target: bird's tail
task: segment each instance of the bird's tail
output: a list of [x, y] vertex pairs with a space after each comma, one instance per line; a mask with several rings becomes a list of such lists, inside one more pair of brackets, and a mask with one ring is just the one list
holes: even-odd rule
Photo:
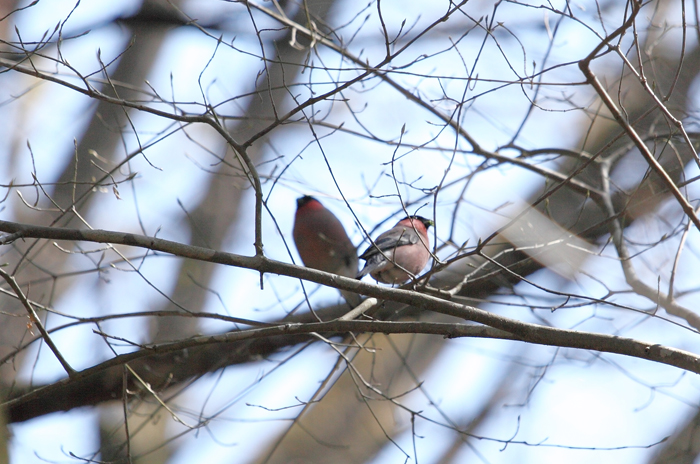
[[361, 271], [357, 273], [356, 278], [357, 279], [359, 280], [363, 278], [364, 276], [369, 274], [370, 270], [370, 268], [366, 265]]

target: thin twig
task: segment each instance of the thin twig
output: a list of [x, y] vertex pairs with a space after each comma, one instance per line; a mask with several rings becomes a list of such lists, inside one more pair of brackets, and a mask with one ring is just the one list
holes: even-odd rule
[[69, 376], [70, 378], [77, 373], [64, 358], [46, 330], [33, 307], [26, 297], [17, 283], [13, 276], [12, 276], [0, 268], [0, 276], [9, 284], [28, 313], [32, 324], [36, 325], [44, 340], [54, 354]]

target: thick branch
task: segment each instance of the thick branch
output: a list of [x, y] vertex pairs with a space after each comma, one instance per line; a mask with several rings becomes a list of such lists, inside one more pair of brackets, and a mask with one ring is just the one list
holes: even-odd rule
[[[448, 338], [473, 337], [518, 340], [551, 346], [550, 338], [559, 338], [557, 346], [588, 349], [632, 356], [679, 367], [700, 374], [700, 361], [693, 353], [615, 336], [556, 329], [557, 337], [539, 337], [536, 333], [522, 338], [493, 328], [455, 323], [360, 321], [336, 321], [329, 322], [281, 324], [273, 327], [251, 329], [210, 336], [203, 336], [177, 342], [148, 346], [139, 351], [119, 356], [82, 371], [71, 377], [35, 390], [5, 403], [11, 422], [23, 421], [48, 413], [120, 398], [123, 391], [121, 383], [121, 366], [128, 363], [131, 368], [144, 373], [147, 382], [156, 390], [188, 377], [198, 375], [232, 364], [243, 351], [245, 360], [258, 349], [268, 345], [274, 350], [310, 339], [312, 333], [322, 333], [327, 338], [349, 332], [361, 333], [365, 332], [391, 334], [414, 333], [441, 335]], [[157, 368], [164, 364], [178, 367], [178, 376]], [[261, 341], [265, 344], [250, 345], [249, 341]]]
[[[670, 365], [700, 374], [700, 359], [693, 353], [635, 340], [608, 335], [561, 329], [523, 322], [450, 301], [408, 290], [381, 287], [323, 272], [267, 259], [263, 256], [247, 257], [140, 235], [100, 230], [82, 230], [44, 227], [0, 221], [0, 230], [12, 234], [0, 240], [0, 245], [25, 237], [61, 240], [74, 240], [129, 245], [172, 254], [178, 256], [298, 278], [371, 296], [380, 299], [393, 301], [483, 324], [495, 329], [489, 336], [546, 345], [593, 350], [627, 355]], [[396, 323], [388, 323], [356, 321], [332, 321], [318, 324], [285, 324], [193, 339], [165, 345], [158, 345], [112, 359], [101, 364], [77, 373], [74, 377], [40, 389], [12, 401], [9, 405], [12, 411], [35, 399], [53, 395], [53, 389], [66, 388], [74, 382], [86, 381], [102, 371], [136, 361], [150, 359], [149, 369], [153, 369], [153, 355], [168, 355], [176, 352], [181, 360], [183, 350], [189, 353], [193, 347], [215, 344], [227, 346], [251, 339], [277, 339], [276, 347], [299, 343], [311, 332], [339, 333], [354, 331], [401, 333], [412, 330], [419, 333], [433, 333], [449, 337], [474, 336], [472, 330], [460, 324], [434, 325], [391, 325]], [[207, 364], [193, 363], [191, 357], [187, 362], [200, 374], [210, 369], [223, 367], [228, 362], [219, 357]], [[25, 417], [17, 412], [12, 414], [13, 418]]]

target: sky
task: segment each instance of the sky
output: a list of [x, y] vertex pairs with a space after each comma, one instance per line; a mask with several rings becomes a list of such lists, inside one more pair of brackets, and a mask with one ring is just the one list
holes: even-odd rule
[[[406, 404], [434, 419], [472, 417], [506, 374], [517, 372], [508, 400], [473, 433], [484, 438], [462, 448], [460, 458], [485, 462], [643, 462], [651, 455], [648, 446], [673, 433], [697, 408], [699, 380], [674, 368], [620, 356], [491, 340], [452, 339], [422, 375], [424, 392], [406, 397]], [[267, 143], [268, 173], [292, 163], [270, 194], [264, 226], [265, 254], [274, 259], [299, 262], [290, 239], [296, 197], [314, 193], [343, 221], [355, 245], [363, 244], [364, 236], [339, 194], [324, 159], [324, 154], [349, 204], [366, 230], [386, 220], [376, 233], [389, 228], [398, 209], [390, 162], [397, 155], [396, 178], [417, 188], [398, 186], [405, 200], [416, 200], [445, 176], [448, 183], [476, 169], [482, 158], [460, 154], [450, 165], [450, 152], [429, 151], [434, 146], [468, 149], [468, 145], [387, 86], [370, 79], [366, 89], [352, 88], [346, 96], [364, 125], [378, 137], [428, 146], [414, 151], [319, 127], [320, 148], [306, 128], [280, 129]], [[394, 65], [408, 64], [409, 57], [426, 56], [395, 78], [448, 113], [457, 107], [442, 95], [473, 95], [461, 121], [486, 149], [497, 150], [513, 137], [528, 110], [532, 89], [489, 82], [527, 74], [534, 67], [574, 61], [589, 53], [594, 33], [573, 21], [563, 22], [549, 54], [547, 37], [555, 19], [542, 9], [503, 4], [496, 17], [518, 36], [498, 30], [498, 47], [475, 32], [460, 40], [460, 53], [441, 53], [449, 42], [428, 38]], [[204, 429], [181, 436], [170, 462], [248, 462], [265, 442], [287, 427], [288, 410], [273, 411], [309, 398], [337, 360], [335, 352], [319, 342], [286, 361], [287, 354], [207, 375], [175, 400], [184, 419], [195, 422], [200, 411], [221, 413]], [[148, 233], [173, 240], [188, 240], [181, 207], [196, 207], [215, 160], [203, 147], [218, 146], [213, 133], [203, 127], [193, 126], [162, 141], [131, 162], [135, 189], [98, 192], [102, 207], [92, 209], [86, 219], [96, 228], [139, 232], [139, 215]], [[184, 10], [204, 23], [219, 18], [228, 30], [215, 32], [237, 48], [222, 47], [195, 28], [176, 28], [168, 33], [148, 81], [152, 88], [181, 102], [202, 102], [201, 81], [208, 100], [217, 103], [252, 90], [259, 67], [259, 43], [241, 6], [226, 2], [206, 1], [185, 3]], [[93, 104], [69, 89], [16, 75], [5, 75], [6, 90], [0, 90], [6, 117], [23, 122], [6, 128], [2, 152], [8, 154], [29, 142], [39, 178], [48, 182], [56, 178], [62, 165], [57, 153], [68, 153], [91, 121]], [[437, 218], [438, 241], [449, 236], [453, 203], [461, 194], [467, 199], [453, 240], [472, 243], [493, 233], [497, 207], [526, 199], [543, 181], [538, 175], [511, 167], [500, 167], [475, 175], [463, 195], [461, 183], [443, 190], [437, 204], [428, 199], [419, 213]], [[603, 307], [528, 310], [491, 301], [479, 307], [530, 322], [550, 321], [560, 327], [611, 333], [700, 352], [697, 334], [659, 318]], [[178, 270], [169, 256], [144, 261], [141, 271], [149, 283], [134, 273], [111, 270], [106, 283], [95, 278], [79, 292], [66, 292], [54, 307], [79, 316], [157, 306], [162, 297], [153, 287], [170, 292]], [[12, 425], [11, 462], [77, 462], [68, 453], [85, 456], [97, 449], [99, 413], [90, 407]], [[207, 310], [245, 318], [272, 319], [302, 302], [299, 281], [268, 276], [261, 291], [258, 274], [235, 268], [217, 269]], [[128, 41], [124, 29], [109, 23], [113, 17], [133, 14], [139, 3], [83, 0], [71, 14], [65, 28], [73, 35], [91, 29], [86, 35], [65, 42], [61, 53], [75, 68], [86, 71], [98, 68], [97, 50], [104, 62], [116, 58]], [[593, 98], [592, 90], [581, 85], [573, 97], [551, 84], [540, 95], [541, 108], [528, 121], [517, 141], [521, 146], [575, 148], [582, 112], [562, 111]], [[604, 296], [609, 289], [627, 289], [613, 251], [608, 248], [583, 263], [581, 275], [569, 282], [546, 268], [528, 277], [533, 283], [571, 293]], [[340, 1], [333, 15], [334, 24], [347, 24], [341, 31], [351, 51], [374, 63], [384, 54], [376, 8]], [[453, 438], [442, 426], [422, 420], [414, 436], [408, 426], [374, 458], [373, 463], [403, 462], [404, 450], [415, 451], [418, 462], [434, 462]], [[24, 41], [37, 40], [76, 6], [71, 2], [45, 0], [12, 17]], [[75, 368], [83, 369], [111, 355], [86, 326], [58, 333], [54, 339]], [[425, 10], [422, 2], [382, 2], [383, 17], [389, 31], [426, 27], [439, 13]], [[249, 190], [223, 250], [248, 255], [253, 254], [252, 194]], [[671, 203], [629, 229], [630, 238], [642, 242], [659, 238], [678, 215]], [[22, 370], [20, 378], [46, 383], [63, 377], [63, 371], [45, 348]], [[655, 263], [662, 263], [666, 285], [674, 241], [645, 251], [639, 262], [640, 276], [656, 285]], [[697, 265], [698, 231], [691, 231], [676, 284], [692, 298]], [[172, 123], [148, 114], [135, 112], [131, 116], [142, 143], [157, 139]], [[520, 283], [520, 297], [500, 296], [499, 302], [555, 306], [563, 301]], [[4, 157], [0, 171], [13, 174], [0, 179], [31, 182], [32, 157]], [[107, 332], [141, 341], [148, 337], [147, 328], [126, 319], [103, 324]], [[327, 121], [359, 130], [346, 106], [338, 102], [317, 107], [329, 114]], [[570, 64], [545, 75], [548, 82], [584, 81], [576, 66]], [[336, 290], [306, 284], [313, 305], [339, 300]], [[342, 65], [336, 53], [319, 46], [314, 61], [333, 68]], [[652, 309], [653, 303], [623, 292], [614, 301], [642, 309]], [[492, 3], [470, 1], [470, 13], [492, 14]], [[583, 18], [594, 14], [595, 3], [583, 2], [572, 5]], [[329, 76], [316, 72], [303, 77], [323, 90]], [[229, 327], [209, 320], [199, 328], [213, 334]], [[20, 106], [13, 96], [29, 88], [33, 103]], [[474, 85], [451, 77], [471, 72], [484, 81]], [[11, 218], [23, 205], [16, 199], [0, 215]], [[163, 426], [173, 434], [184, 432], [183, 426], [172, 420]], [[69, 266], [85, 267], [87, 257], [73, 256]], [[619, 8], [611, 7], [602, 13], [609, 19], [621, 16]], [[126, 136], [126, 153], [138, 146], [135, 136]], [[697, 168], [687, 167], [688, 178], [697, 174]], [[261, 25], [275, 26], [258, 15]], [[406, 425], [408, 418], [398, 415], [396, 420]], [[221, 110], [236, 112], [232, 103]], [[691, 184], [688, 196], [698, 197]]]

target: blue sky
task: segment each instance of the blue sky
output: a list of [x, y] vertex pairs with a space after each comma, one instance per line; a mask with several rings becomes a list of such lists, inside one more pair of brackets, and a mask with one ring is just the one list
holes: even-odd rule
[[[525, 462], [641, 462], [651, 455], [645, 447], [669, 435], [697, 408], [698, 382], [694, 376], [669, 367], [620, 356], [499, 341], [451, 339], [421, 375], [424, 390], [405, 397], [406, 404], [439, 421], [443, 419], [431, 399], [455, 421], [475, 414], [506, 372], [518, 371], [510, 393], [474, 434], [494, 440], [472, 440], [460, 458], [492, 463]], [[296, 197], [308, 193], [316, 195], [340, 218], [357, 246], [365, 238], [339, 194], [324, 157], [358, 219], [367, 231], [399, 211], [391, 162], [404, 200], [417, 201], [444, 177], [448, 183], [473, 172], [484, 159], [460, 152], [451, 164], [451, 149], [468, 150], [470, 145], [388, 86], [373, 79], [344, 93], [359, 121], [377, 137], [397, 142], [404, 126], [403, 144], [426, 145], [417, 151], [318, 126], [319, 144], [304, 124], [278, 129], [265, 143], [267, 164], [260, 167], [262, 174], [275, 173], [292, 163], [270, 194], [270, 183], [263, 186], [281, 236], [269, 214], [264, 219], [265, 253], [282, 261], [298, 260], [290, 239]], [[447, 23], [445, 35], [433, 35], [416, 44], [394, 64], [402, 65], [425, 54], [429, 56], [392, 76], [448, 114], [463, 95], [473, 99], [465, 106], [461, 124], [488, 150], [497, 150], [511, 140], [527, 113], [533, 88], [487, 80], [512, 80], [542, 67], [554, 18], [540, 9], [503, 3], [497, 16], [519, 40], [503, 30], [480, 51], [484, 35], [475, 31], [459, 42], [458, 51], [443, 52], [471, 22], [463, 17]], [[289, 353], [203, 377], [173, 402], [184, 418], [194, 423], [200, 410], [220, 413], [205, 430], [178, 438], [171, 462], [247, 462], [287, 424], [294, 411], [271, 412], [309, 398], [338, 358], [331, 348], [319, 342], [282, 364]], [[131, 188], [120, 188], [120, 200], [109, 190], [94, 193], [100, 197], [85, 219], [95, 228], [139, 232], [137, 208], [148, 234], [187, 242], [188, 233], [178, 201], [186, 208], [196, 207], [216, 160], [206, 149], [219, 152], [223, 142], [209, 128], [192, 125], [156, 144], [130, 163], [130, 171], [139, 173]], [[195, 28], [177, 28], [167, 33], [148, 82], [160, 95], [180, 101], [202, 103], [201, 81], [207, 99], [215, 104], [253, 90], [260, 64], [259, 45], [241, 5], [209, 1], [185, 4], [185, 10], [203, 21], [221, 17], [228, 29], [222, 37], [236, 48], [221, 46]], [[92, 118], [93, 102], [65, 88], [16, 74], [5, 74], [1, 102], [31, 88], [31, 92], [0, 109], [15, 124], [4, 129], [0, 182], [31, 182], [32, 161], [25, 146], [30, 142], [40, 181], [51, 182]], [[511, 166], [500, 166], [475, 175], [463, 192], [463, 182], [441, 191], [437, 205], [429, 198], [416, 204], [423, 216], [436, 216], [438, 243], [442, 246], [449, 233], [454, 203], [461, 195], [464, 201], [453, 240], [473, 244], [492, 233], [499, 206], [527, 198], [544, 183], [540, 176]], [[481, 308], [530, 322], [546, 320], [559, 327], [613, 333], [699, 352], [697, 334], [656, 317], [607, 307], [564, 308], [557, 311], [527, 309], [527, 304], [557, 306], [561, 301], [526, 284], [518, 284], [519, 297], [503, 296], [498, 300], [523, 305], [514, 307], [484, 301]], [[584, 80], [574, 63], [546, 74], [538, 108], [528, 120], [516, 143], [528, 149], [544, 147], [576, 148], [587, 114], [571, 110], [570, 102], [586, 106], [593, 98], [592, 89], [582, 85], [563, 88], [556, 83]], [[12, 462], [74, 462], [68, 452], [83, 456], [96, 449], [99, 415], [90, 407], [13, 425]], [[260, 290], [258, 273], [223, 267], [217, 270], [206, 310], [265, 321], [279, 317], [303, 301], [298, 280], [266, 275], [264, 290]], [[98, 70], [97, 49], [105, 62], [119, 55], [128, 39], [124, 29], [109, 23], [112, 17], [133, 13], [138, 2], [81, 1], [65, 27], [73, 34], [90, 27], [90, 34], [65, 42], [61, 53], [76, 68], [86, 72]], [[163, 297], [135, 273], [113, 269], [104, 282], [91, 275], [75, 282], [76, 290], [55, 301], [54, 308], [77, 316], [136, 311], [156, 306]], [[610, 290], [628, 290], [614, 253], [609, 248], [584, 262], [581, 274], [570, 282], [545, 269], [529, 277], [531, 281], [556, 290], [602, 297]], [[100, 338], [86, 325], [54, 336], [62, 351], [76, 368], [85, 368], [111, 355]], [[594, 34], [572, 21], [564, 21], [547, 58], [547, 66], [581, 59], [596, 45]], [[35, 40], [70, 12], [73, 2], [42, 2], [12, 17], [24, 41]], [[366, 23], [359, 16], [340, 32], [346, 39], [359, 29], [348, 49], [374, 63], [384, 54], [375, 4]], [[444, 10], [426, 11], [423, 2], [381, 2], [388, 31], [398, 32], [404, 19], [417, 30], [433, 21]], [[649, 250], [634, 260], [639, 273], [650, 285], [667, 284], [677, 240]], [[253, 195], [248, 189], [224, 250], [249, 255], [253, 253]], [[629, 237], [641, 242], [663, 237], [667, 222], [678, 221], [678, 210], [669, 201], [629, 228]], [[431, 463], [453, 439], [444, 427], [422, 420], [416, 428], [418, 461]], [[161, 136], [173, 123], [146, 113], [130, 113], [139, 137], [125, 135], [123, 153]], [[690, 293], [683, 301], [692, 306], [697, 265], [698, 231], [690, 232], [675, 286]], [[48, 350], [44, 349], [22, 368], [20, 378], [46, 383], [63, 377], [63, 371]], [[172, 257], [147, 259], [141, 270], [152, 285], [167, 293], [173, 288], [177, 270]], [[397, 446], [386, 446], [373, 463], [403, 462], [403, 450], [414, 451], [409, 417], [398, 413]], [[343, 102], [324, 102], [313, 108], [328, 115], [324, 122], [363, 132]], [[147, 340], [149, 328], [131, 319], [105, 322], [104, 331], [138, 341]], [[354, 69], [325, 73], [316, 70], [301, 77], [319, 92], [329, 89], [328, 79], [354, 74]], [[316, 66], [349, 67], [335, 52], [319, 45], [312, 59]], [[339, 300], [336, 290], [307, 284], [313, 305]], [[339, 1], [332, 24], [346, 24], [363, 5]], [[652, 301], [621, 292], [613, 300], [645, 311], [654, 307]], [[572, 6], [600, 32], [591, 1]], [[491, 2], [470, 2], [467, 9], [475, 18], [492, 12]], [[0, 215], [9, 219], [25, 207], [15, 198]], [[199, 330], [213, 333], [231, 328], [224, 323], [208, 321]], [[604, 12], [608, 32], [621, 11], [613, 6]], [[80, 269], [89, 264], [83, 255], [69, 258], [67, 268]], [[184, 432], [183, 427], [172, 420], [164, 425], [169, 434]], [[468, 84], [463, 78], [471, 69], [482, 81]], [[232, 104], [220, 106], [221, 113], [236, 114], [238, 107]], [[500, 440], [514, 439], [506, 448]], [[689, 178], [698, 170], [687, 168]], [[7, 156], [18, 151], [26, 156]]]

